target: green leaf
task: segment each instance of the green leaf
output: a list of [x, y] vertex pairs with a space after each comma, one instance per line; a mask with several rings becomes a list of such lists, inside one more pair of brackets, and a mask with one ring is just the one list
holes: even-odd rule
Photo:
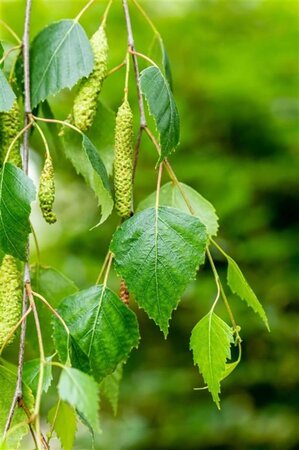
[[[33, 360], [29, 360], [24, 363], [23, 376], [24, 381], [32, 391], [34, 395], [36, 394], [40, 372], [40, 359], [35, 359]], [[53, 356], [45, 358], [47, 363], [44, 367], [43, 388], [43, 392], [47, 392], [53, 380], [51, 363]]]
[[55, 94], [64, 88], [70, 88], [74, 86], [78, 80], [89, 75], [93, 68], [93, 53], [88, 39], [85, 32], [79, 23], [74, 20], [62, 20], [51, 24], [40, 32], [35, 38], [32, 44], [30, 53], [31, 79], [31, 100], [33, 109], [41, 101], [45, 100], [50, 95]]
[[58, 385], [58, 390], [60, 398], [68, 403], [77, 410], [79, 413], [88, 423], [94, 431], [99, 431], [99, 416], [98, 412], [99, 408], [99, 387], [92, 377], [76, 369], [65, 366], [61, 373]]
[[[15, 390], [17, 374], [2, 365], [0, 367], [0, 442], [2, 437], [5, 425]], [[14, 430], [13, 434], [9, 434], [5, 443], [8, 449], [15, 449], [20, 448], [20, 443], [22, 439], [29, 431], [28, 425], [24, 424]], [[29, 388], [23, 382], [23, 389], [24, 401], [29, 411], [33, 411], [34, 400], [33, 396]], [[23, 409], [17, 407], [15, 411], [11, 427], [27, 421], [27, 417]]]
[[67, 403], [63, 401], [59, 400], [49, 411], [47, 416], [48, 422], [53, 428], [56, 434], [60, 441], [61, 445], [64, 450], [72, 450], [77, 429], [77, 423], [76, 414], [74, 408]]
[[155, 119], [158, 130], [160, 134], [161, 154], [158, 162], [160, 162], [172, 152], [178, 145], [180, 137], [180, 122], [177, 107], [169, 85], [167, 81], [162, 74], [159, 68], [151, 66], [141, 72], [141, 87], [148, 104], [150, 112]]
[[220, 389], [220, 381], [222, 380], [226, 370], [226, 361], [231, 358], [230, 345], [233, 341], [233, 330], [220, 318], [211, 310], [204, 318], [199, 321], [192, 331], [190, 343], [190, 348], [193, 352], [194, 364], [198, 365], [201, 373], [205, 382], [208, 386], [208, 389], [211, 393], [214, 401], [220, 410], [220, 401], [219, 397]]
[[21, 170], [10, 163], [4, 164], [0, 173], [0, 246], [3, 251], [22, 260], [26, 260], [26, 248], [28, 237], [30, 230], [29, 216], [31, 211], [30, 203], [35, 199], [35, 188], [31, 179]]
[[198, 267], [204, 262], [206, 245], [208, 237], [205, 226], [195, 217], [186, 214], [174, 208], [160, 207], [158, 209], [150, 208], [138, 213], [123, 223], [114, 235], [111, 245], [111, 250], [115, 255], [115, 267], [117, 271], [124, 279], [130, 293], [134, 294], [137, 302], [157, 324], [166, 336], [168, 332], [168, 325], [172, 312], [178, 305], [180, 298], [188, 283], [195, 278]]
[[[198, 217], [203, 224], [205, 225], [210, 236], [216, 235], [218, 230], [218, 217], [212, 204], [192, 188], [184, 183], [179, 183], [180, 188], [171, 182], [169, 182], [161, 187], [160, 191], [159, 202], [160, 206], [169, 206], [174, 207], [190, 215], [190, 211], [181, 192], [181, 189], [188, 200], [194, 212], [194, 216]], [[137, 212], [147, 208], [155, 206], [156, 195], [156, 191], [151, 194], [138, 205]]]
[[0, 68], [0, 112], [7, 112], [11, 109], [16, 97], [2, 70]]
[[162, 62], [164, 70], [165, 75], [171, 90], [172, 92], [173, 90], [173, 79], [172, 74], [169, 57], [163, 42], [162, 38], [160, 37], [159, 41], [162, 54]]
[[[89, 359], [91, 369], [95, 378], [100, 381], [107, 375], [113, 372], [119, 363], [127, 359], [132, 349], [138, 346], [139, 340], [139, 333], [136, 315], [109, 289], [100, 285], [79, 292], [65, 299], [57, 310], [68, 326], [72, 337], [78, 346]], [[64, 339], [64, 349], [66, 344], [65, 334], [61, 325], [56, 318], [54, 324], [54, 341], [60, 343], [57, 349], [61, 357], [65, 356], [65, 351], [61, 347]]]
[[263, 307], [257, 298], [255, 294], [249, 285], [239, 267], [237, 264], [230, 256], [226, 255], [228, 263], [227, 281], [230, 288], [232, 292], [238, 295], [242, 300], [246, 301], [247, 305], [253, 309], [261, 318], [265, 324], [268, 330], [270, 331], [268, 320], [265, 312]]
[[65, 130], [64, 133], [65, 149], [65, 153], [67, 157], [72, 163], [77, 172], [81, 174], [87, 183], [93, 190], [101, 207], [101, 219], [98, 225], [102, 224], [107, 219], [111, 213], [113, 208], [113, 202], [111, 190], [107, 172], [105, 167], [97, 150], [87, 136], [82, 133], [82, 138], [77, 132], [76, 134], [70, 130]]
[[[4, 54], [4, 49], [1, 42], [0, 43], [0, 58], [1, 60]], [[2, 68], [4, 64], [4, 63], [3, 61], [0, 65], [0, 68]]]
[[113, 373], [109, 375], [104, 378], [100, 385], [100, 392], [109, 402], [112, 408], [114, 415], [118, 414], [117, 413], [118, 402], [119, 394], [119, 389], [123, 374], [123, 364], [119, 364]]

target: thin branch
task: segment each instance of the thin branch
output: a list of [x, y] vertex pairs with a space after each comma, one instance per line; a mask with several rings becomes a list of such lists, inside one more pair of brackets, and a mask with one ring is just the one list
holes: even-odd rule
[[131, 54], [139, 57], [142, 58], [148, 62], [152, 65], [158, 68], [158, 65], [150, 58], [142, 53], [136, 51], [130, 50], [129, 49], [129, 53], [131, 53]]
[[150, 18], [145, 11], [141, 6], [136, 0], [132, 0], [134, 4], [146, 20], [154, 33], [154, 34], [160, 38], [160, 34], [159, 32], [155, 26]]
[[[25, 111], [24, 124], [23, 149], [23, 171], [28, 175], [29, 151], [29, 129], [31, 125], [30, 78], [30, 33], [29, 35], [30, 27], [31, 0], [26, 0], [25, 20], [24, 24], [23, 45], [24, 75], [24, 107]], [[14, 395], [4, 429], [4, 438], [11, 425], [16, 405], [23, 398], [22, 381], [25, 349], [26, 327], [26, 317], [21, 324], [21, 328], [19, 350], [18, 363], [17, 380]], [[26, 286], [30, 281], [29, 256], [30, 254], [29, 243], [28, 239], [27, 248], [27, 256], [24, 268], [24, 282], [22, 308], [22, 317], [26, 314], [28, 307], [28, 300]]]
[[128, 48], [132, 56], [133, 64], [134, 68], [135, 78], [138, 100], [140, 119], [140, 127], [134, 151], [133, 160], [132, 185], [134, 186], [135, 177], [140, 148], [141, 140], [142, 133], [147, 124], [146, 120], [144, 103], [141, 88], [139, 67], [137, 55], [131, 52], [135, 52], [135, 46], [133, 33], [132, 29], [130, 15], [127, 0], [122, 0], [125, 17], [127, 31], [128, 37]]
[[26, 318], [30, 313], [31, 311], [31, 307], [29, 307], [25, 313], [17, 323], [6, 337], [4, 341], [0, 350], [0, 355], [1, 355], [5, 348], [7, 344], [11, 338], [15, 333], [19, 327]]
[[22, 44], [22, 42], [20, 38], [19, 37], [9, 25], [1, 19], [0, 20], [0, 24], [12, 35], [19, 44]]
[[113, 68], [109, 71], [108, 72], [106, 76], [106, 78], [113, 74], [119, 70], [126, 65], [126, 61], [124, 61], [118, 65], [117, 66]]

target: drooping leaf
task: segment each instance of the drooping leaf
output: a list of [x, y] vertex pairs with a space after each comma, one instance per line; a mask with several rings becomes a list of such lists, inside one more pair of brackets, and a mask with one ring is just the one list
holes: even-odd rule
[[[16, 373], [1, 365], [0, 368], [0, 442], [2, 436], [14, 393], [16, 384]], [[8, 435], [5, 443], [8, 449], [16, 449], [20, 448], [20, 444], [22, 439], [29, 431], [28, 425], [25, 424], [15, 429], [13, 433]], [[24, 402], [30, 412], [33, 410], [34, 400], [33, 396], [29, 388], [23, 382], [23, 388]], [[23, 409], [17, 407], [15, 411], [11, 427], [26, 421], [27, 417]]]
[[68, 403], [77, 410], [88, 423], [94, 431], [99, 431], [99, 387], [92, 377], [76, 369], [68, 367], [66, 367], [62, 370], [58, 384], [58, 390], [60, 398]]
[[172, 74], [169, 57], [163, 42], [162, 38], [160, 37], [159, 41], [162, 54], [162, 62], [164, 70], [165, 75], [171, 90], [172, 92], [173, 90], [173, 79]]
[[[199, 218], [201, 222], [205, 225], [210, 236], [216, 235], [218, 230], [218, 217], [212, 204], [192, 188], [184, 183], [179, 183], [180, 188], [173, 183], [169, 182], [161, 187], [160, 191], [159, 202], [160, 206], [170, 206], [178, 209], [188, 214], [191, 214], [190, 210], [187, 205], [181, 192], [182, 189], [184, 195], [188, 200], [191, 206], [195, 216]], [[147, 208], [155, 206], [156, 191], [151, 194], [138, 205], [137, 212]]]
[[[33, 291], [34, 291], [42, 295], [53, 308], [57, 308], [61, 301], [66, 297], [78, 291], [78, 289], [74, 282], [52, 267], [45, 267], [37, 265], [31, 267], [31, 282]], [[53, 314], [45, 304], [38, 298], [36, 300], [36, 305], [41, 323], [43, 324], [43, 334], [46, 336], [51, 336], [52, 330], [51, 321]], [[38, 348], [38, 344], [33, 315], [29, 315], [28, 320], [27, 334], [28, 340], [28, 345], [33, 349]], [[53, 353], [54, 347], [51, 339], [44, 339], [44, 348], [46, 353], [49, 354]]]
[[70, 130], [65, 130], [64, 134], [65, 148], [65, 153], [67, 157], [72, 163], [77, 172], [81, 174], [87, 183], [92, 189], [97, 197], [99, 205], [101, 206], [101, 219], [98, 225], [99, 225], [105, 221], [111, 213], [113, 208], [113, 202], [110, 185], [107, 172], [105, 167], [97, 150], [86, 135], [82, 134], [82, 137]]
[[172, 152], [178, 145], [180, 137], [180, 123], [179, 116], [176, 104], [168, 82], [164, 77], [159, 68], [151, 66], [141, 72], [141, 87], [147, 101], [151, 115], [153, 116], [156, 122], [157, 128], [160, 134], [161, 154], [158, 162], [160, 162]]
[[[35, 359], [33, 360], [29, 360], [24, 363], [23, 376], [24, 381], [28, 386], [31, 390], [34, 395], [36, 394], [39, 379], [40, 371], [40, 359]], [[43, 388], [43, 392], [47, 392], [51, 384], [53, 379], [52, 372], [52, 367], [51, 365], [52, 357], [47, 357], [46, 360], [48, 364], [44, 365]]]
[[66, 402], [60, 400], [48, 411], [48, 422], [53, 428], [56, 434], [60, 441], [61, 445], [64, 450], [72, 450], [77, 429], [77, 420], [75, 411], [73, 407]]
[[[138, 346], [139, 340], [139, 333], [136, 315], [108, 288], [100, 285], [79, 292], [65, 299], [57, 310], [68, 326], [72, 337], [80, 349], [88, 357], [91, 369], [95, 378], [100, 381], [107, 375], [113, 372], [119, 364], [127, 359], [132, 349]], [[65, 349], [66, 341], [65, 334], [60, 323], [55, 318], [54, 325], [54, 332], [53, 334], [55, 342], [59, 342], [57, 349], [62, 359], [65, 354]]]
[[31, 179], [21, 170], [10, 163], [4, 164], [0, 173], [0, 246], [3, 251], [22, 260], [26, 260], [26, 246], [30, 230], [29, 217], [31, 209], [30, 204], [35, 198], [35, 188]]
[[227, 281], [230, 288], [232, 292], [236, 294], [243, 300], [259, 315], [265, 324], [268, 330], [270, 330], [268, 320], [265, 312], [263, 307], [257, 298], [255, 294], [249, 285], [242, 272], [237, 264], [230, 256], [226, 255], [228, 263]]
[[112, 408], [114, 415], [118, 414], [117, 413], [118, 402], [119, 394], [119, 388], [123, 373], [123, 364], [119, 364], [113, 373], [109, 375], [104, 378], [100, 385], [100, 392], [109, 402]]
[[193, 352], [194, 364], [198, 365], [199, 369], [208, 388], [212, 395], [214, 401], [220, 410], [220, 401], [219, 397], [220, 389], [220, 381], [222, 380], [226, 370], [226, 361], [231, 358], [230, 346], [233, 341], [233, 330], [220, 318], [211, 310], [204, 318], [199, 321], [192, 331], [190, 343], [190, 348]]
[[188, 283], [195, 278], [196, 272], [200, 264], [204, 263], [206, 245], [208, 236], [204, 225], [195, 217], [186, 214], [174, 208], [164, 207], [150, 208], [138, 213], [128, 220], [124, 222], [114, 235], [111, 245], [111, 250], [115, 256], [115, 267], [117, 271], [124, 279], [130, 293], [134, 294], [137, 302], [157, 324], [166, 336], [168, 332], [168, 325], [172, 312], [178, 305], [180, 298]]
[[0, 112], [7, 112], [11, 109], [13, 104], [16, 97], [2, 70], [0, 68]]
[[88, 39], [85, 32], [79, 23], [74, 20], [62, 20], [51, 24], [40, 32], [33, 41], [30, 54], [31, 76], [31, 97], [32, 107], [35, 107], [39, 102], [44, 100], [49, 96], [57, 93], [64, 88], [72, 88], [81, 77], [86, 77], [91, 73], [93, 66], [93, 53]]

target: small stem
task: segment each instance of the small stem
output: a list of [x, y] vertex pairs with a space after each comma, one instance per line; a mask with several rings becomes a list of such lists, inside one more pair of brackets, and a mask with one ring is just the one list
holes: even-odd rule
[[107, 263], [107, 267], [105, 275], [103, 282], [103, 289], [104, 287], [104, 290], [107, 285], [107, 283], [111, 267], [111, 266], [113, 259], [113, 254], [110, 252], [109, 258]]
[[52, 424], [50, 430], [48, 434], [47, 443], [49, 444], [52, 438], [58, 414], [61, 403], [61, 399], [59, 398], [55, 412]]
[[14, 145], [17, 141], [24, 133], [25, 136], [26, 131], [31, 127], [33, 122], [31, 120], [14, 138], [11, 143], [6, 153], [5, 160], [4, 158], [3, 165], [6, 163], [7, 163], [10, 153]]
[[158, 66], [153, 60], [142, 53], [132, 50], [129, 50], [129, 54], [130, 52], [131, 54], [142, 58], [148, 62], [152, 65], [158, 68]]
[[17, 46], [12, 47], [8, 50], [7, 51], [3, 56], [0, 61], [0, 65], [2, 64], [9, 55], [11, 53], [16, 50], [19, 50], [21, 47], [21, 45], [17, 45]]
[[127, 102], [128, 98], [129, 82], [130, 65], [129, 52], [128, 50], [128, 52], [126, 58], [126, 68], [125, 85], [124, 91], [125, 95], [125, 99]]
[[155, 208], [158, 209], [159, 207], [160, 189], [161, 185], [161, 181], [163, 169], [163, 164], [160, 164], [159, 166], [158, 173], [157, 184], [156, 197]]
[[208, 247], [207, 247], [206, 251], [208, 256], [209, 261], [213, 272], [216, 283], [219, 284], [220, 288], [221, 295], [222, 297], [227, 310], [234, 330], [236, 332], [236, 336], [240, 339], [238, 332], [238, 327], [228, 301], [224, 290], [219, 276], [213, 260], [212, 256]]
[[75, 22], [79, 22], [79, 21], [82, 16], [86, 11], [94, 2], [96, 0], [90, 0], [82, 9], [75, 18], [74, 20]]
[[19, 37], [9, 25], [1, 19], [0, 18], [0, 23], [15, 39], [19, 44], [22, 44], [22, 42], [20, 38]]
[[30, 306], [25, 313], [17, 323], [6, 337], [4, 341], [0, 350], [0, 355], [1, 355], [6, 346], [8, 342], [15, 333], [19, 327], [26, 318], [30, 313], [32, 310]]
[[51, 157], [48, 144], [45, 136], [40, 126], [35, 122], [34, 125], [37, 129], [41, 137], [44, 144], [47, 158], [49, 158]]
[[41, 256], [40, 249], [36, 233], [34, 228], [32, 224], [33, 223], [30, 223], [31, 229], [32, 234], [35, 246], [36, 252], [37, 261], [37, 265], [40, 266], [41, 262]]
[[33, 311], [38, 341], [40, 356], [40, 363], [38, 383], [35, 401], [34, 415], [37, 435], [39, 440], [37, 448], [40, 450], [41, 439], [40, 416], [40, 408], [41, 400], [43, 389], [44, 371], [45, 361], [45, 354], [44, 349], [41, 329], [38, 315], [30, 284], [27, 284], [26, 289], [27, 287], [27, 294], [29, 299], [30, 305]]
[[160, 34], [150, 18], [141, 6], [137, 1], [138, 0], [132, 0], [134, 4], [146, 20], [154, 33], [154, 34], [160, 38]]
[[98, 276], [95, 285], [99, 284], [102, 277], [106, 268], [108, 261], [110, 257], [111, 251], [109, 250], [106, 255], [100, 272]]
[[62, 324], [67, 334], [70, 335], [70, 331], [67, 325], [64, 320], [43, 296], [38, 293], [31, 291], [32, 295], [35, 297], [36, 297], [42, 301], [57, 318]]
[[39, 121], [47, 123], [51, 123], [58, 124], [69, 127], [70, 128], [82, 135], [82, 133], [78, 128], [66, 121], [59, 120], [57, 119], [53, 119], [43, 118], [35, 116], [32, 115], [33, 119]]
[[117, 66], [113, 68], [107, 73], [106, 78], [113, 74], [119, 70], [126, 65], [126, 61], [124, 61], [118, 65]]
[[104, 27], [105, 27], [107, 19], [111, 6], [113, 2], [113, 0], [110, 0], [108, 3], [108, 4], [104, 12], [102, 21], [101, 25]]

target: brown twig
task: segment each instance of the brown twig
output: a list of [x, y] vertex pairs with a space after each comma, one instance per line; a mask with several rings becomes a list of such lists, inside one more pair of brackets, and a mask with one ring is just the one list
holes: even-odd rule
[[[30, 80], [30, 57], [29, 53], [30, 43], [30, 38], [29, 34], [30, 26], [31, 0], [26, 0], [25, 20], [24, 24], [23, 45], [24, 73], [24, 111], [25, 109], [24, 125], [25, 129], [23, 137], [23, 171], [28, 175], [29, 149], [29, 129], [27, 127], [31, 122]], [[21, 324], [20, 342], [19, 347], [18, 366], [16, 388], [4, 429], [4, 438], [11, 424], [17, 403], [23, 398], [22, 382], [24, 359], [26, 328], [26, 317]], [[28, 298], [26, 288], [27, 283], [30, 283], [29, 256], [29, 242], [28, 240], [27, 249], [27, 256], [24, 269], [24, 282], [22, 308], [22, 317], [26, 314], [28, 307]]]
[[147, 124], [145, 114], [144, 102], [143, 100], [140, 79], [140, 73], [139, 69], [138, 58], [135, 52], [135, 46], [131, 23], [130, 15], [127, 0], [122, 0], [125, 17], [127, 31], [128, 37], [128, 49], [132, 56], [136, 84], [138, 100], [140, 118], [140, 122], [138, 135], [134, 151], [133, 160], [132, 185], [134, 185], [137, 164], [139, 155], [141, 140], [142, 133]]

